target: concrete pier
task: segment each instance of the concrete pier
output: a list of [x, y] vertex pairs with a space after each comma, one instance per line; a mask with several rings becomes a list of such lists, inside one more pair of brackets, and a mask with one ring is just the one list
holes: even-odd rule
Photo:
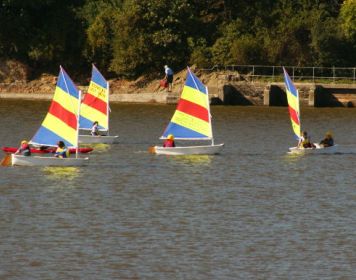
[[325, 107], [329, 106], [334, 107], [356, 107], [356, 84], [352, 87], [349, 85], [327, 85], [317, 85], [315, 89], [315, 107]]
[[[298, 90], [301, 104], [310, 106], [319, 107], [356, 107], [356, 85], [336, 85], [322, 84], [324, 85], [309, 83], [296, 83], [295, 85]], [[273, 83], [266, 86], [263, 93], [264, 94], [263, 105], [268, 106], [287, 106], [287, 102], [285, 90], [285, 87], [283, 83]]]
[[[161, 93], [150, 93], [128, 94], [110, 94], [110, 102], [117, 103], [155, 103], [168, 104], [172, 104], [176, 103], [179, 97], [178, 93], [165, 93], [159, 92]], [[53, 97], [53, 93], [0, 93], [0, 99], [11, 99], [18, 100], [16, 99], [27, 100], [32, 100], [51, 101]]]
[[[214, 105], [253, 105], [276, 106], [288, 106], [287, 101], [284, 83], [240, 82], [225, 82], [215, 85], [208, 85], [210, 102]], [[294, 83], [299, 92], [301, 105], [303, 106], [326, 107], [356, 107], [356, 84], [339, 85], [306, 83]], [[180, 98], [181, 89], [169, 93], [164, 91], [141, 93], [114, 93], [110, 95], [110, 102], [117, 103], [147, 103], [170, 104], [176, 104]], [[51, 100], [54, 93], [0, 93], [0, 99], [44, 100]]]

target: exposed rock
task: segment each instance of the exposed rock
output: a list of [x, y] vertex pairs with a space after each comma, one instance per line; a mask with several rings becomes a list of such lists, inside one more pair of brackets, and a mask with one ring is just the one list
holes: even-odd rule
[[[221, 99], [224, 103], [232, 98], [240, 100], [236, 96], [236, 91], [241, 98], [244, 96], [253, 104], [258, 103], [262, 100], [262, 94], [245, 81], [241, 77], [237, 72], [226, 71], [216, 72], [207, 72], [197, 69], [194, 64], [190, 69], [200, 78], [202, 82], [208, 86], [209, 90], [209, 94], [211, 98]], [[42, 94], [42, 93], [53, 94], [56, 85], [57, 76], [45, 73], [35, 80], [27, 81], [28, 71], [24, 65], [13, 61], [7, 61], [7, 66], [0, 69], [2, 71], [3, 83], [0, 83], [0, 93], [7, 93]], [[111, 94], [137, 94], [138, 98], [140, 93], [158, 94], [157, 93], [165, 94], [167, 89], [160, 87], [160, 81], [164, 76], [163, 71], [161, 75], [157, 74], [156, 79], [149, 78], [148, 76], [142, 76], [134, 80], [116, 79], [109, 80]], [[172, 101], [177, 99], [184, 85], [187, 69], [174, 73], [173, 90], [171, 97]], [[88, 84], [84, 85], [78, 85], [79, 88], [85, 92], [87, 90]], [[7, 79], [4, 79], [8, 73], [11, 73]]]
[[22, 82], [26, 82], [28, 79], [30, 70], [29, 69], [26, 65], [22, 63], [15, 60], [8, 60], [0, 59], [0, 83], [7, 83]]

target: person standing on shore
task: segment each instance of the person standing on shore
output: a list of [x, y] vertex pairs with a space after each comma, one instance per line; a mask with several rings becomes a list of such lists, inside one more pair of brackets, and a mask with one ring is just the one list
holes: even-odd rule
[[173, 76], [173, 72], [171, 68], [167, 67], [169, 66], [167, 65], [164, 66], [165, 72], [165, 78], [168, 84], [167, 91], [170, 92], [172, 91]]

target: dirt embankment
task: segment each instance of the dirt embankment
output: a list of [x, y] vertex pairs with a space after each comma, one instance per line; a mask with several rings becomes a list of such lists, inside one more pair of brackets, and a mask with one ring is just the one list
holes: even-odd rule
[[[19, 62], [13, 60], [1, 61], [0, 59], [0, 93], [26, 93], [30, 94], [43, 93], [53, 94], [56, 83], [57, 76], [45, 73], [44, 73], [34, 80], [29, 80], [30, 69], [25, 65]], [[115, 79], [109, 80], [110, 84], [110, 90], [111, 94], [132, 93], [156, 93], [163, 92], [166, 90], [160, 87], [159, 79], [149, 79], [145, 76], [141, 76], [135, 80]], [[183, 85], [186, 75], [186, 69], [174, 74], [174, 83], [173, 87], [175, 91], [179, 92]], [[195, 74], [200, 77], [205, 84], [217, 84], [218, 80], [217, 74], [205, 74], [195, 71]], [[78, 85], [79, 88], [85, 90], [88, 85]], [[192, 71], [197, 70], [193, 66]]]

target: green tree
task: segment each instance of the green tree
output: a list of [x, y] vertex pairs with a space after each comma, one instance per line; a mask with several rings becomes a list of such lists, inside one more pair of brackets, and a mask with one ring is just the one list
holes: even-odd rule
[[339, 18], [341, 23], [341, 27], [343, 32], [346, 37], [347, 38], [351, 40], [356, 41], [356, 1], [354, 0], [345, 0], [341, 8]]
[[0, 4], [1, 9], [0, 22], [2, 26], [0, 33], [0, 55], [10, 58], [16, 58], [28, 63], [36, 68], [45, 69], [54, 69], [58, 70], [58, 65], [63, 64], [67, 66], [78, 67], [82, 62], [81, 50], [83, 46], [84, 39], [82, 26], [76, 15], [76, 9], [84, 2], [80, 0], [73, 1], [69, 0], [56, 1], [54, 0], [36, 0], [30, 1], [8, 0], [3, 0]]
[[139, 75], [145, 72], [149, 71], [162, 69], [162, 65], [168, 64], [175, 68], [187, 62], [189, 58], [188, 45], [188, 40], [190, 31], [194, 25], [191, 7], [188, 0], [174, 0], [170, 1], [160, 0], [126, 0], [120, 13], [117, 19], [116, 32], [113, 45], [114, 57], [111, 64], [111, 69], [121, 75]]
[[222, 24], [220, 31], [221, 36], [219, 37], [213, 45], [211, 50], [212, 54], [212, 62], [216, 65], [221, 65], [236, 64], [238, 63], [232, 59], [231, 54], [231, 49], [233, 42], [239, 38], [243, 34], [242, 29], [243, 31], [243, 25], [242, 21], [238, 19], [227, 24]]
[[235, 64], [245, 65], [252, 64], [261, 64], [263, 61], [262, 55], [263, 53], [263, 49], [260, 42], [256, 38], [251, 35], [244, 35], [239, 38], [234, 40], [232, 43], [229, 54], [234, 65]]
[[122, 1], [118, 0], [87, 0], [84, 6], [78, 12], [79, 17], [85, 21], [86, 35], [86, 43], [83, 49], [83, 52], [88, 62], [92, 62], [94, 63], [105, 72], [113, 58], [113, 44], [117, 17], [122, 7]]
[[204, 38], [198, 38], [196, 41], [192, 38], [188, 38], [188, 44], [190, 48], [190, 57], [189, 64], [191, 65], [195, 64], [197, 67], [202, 68], [207, 68], [211, 67], [211, 57], [212, 59], [211, 49], [207, 45], [206, 39]]
[[250, 64], [319, 65], [354, 65], [355, 61], [354, 55], [356, 48], [356, 0], [278, 0], [274, 1], [264, 0], [170, 0], [34, 0], [30, 1], [14, 0], [0, 0], [0, 58], [14, 58], [41, 71], [58, 70], [58, 63], [79, 72], [88, 68], [88, 63], [94, 62], [104, 71], [109, 69], [119, 75], [132, 76], [162, 71], [162, 65], [168, 64], [177, 71], [190, 63], [206, 68], [216, 64], [224, 65], [233, 64]]

